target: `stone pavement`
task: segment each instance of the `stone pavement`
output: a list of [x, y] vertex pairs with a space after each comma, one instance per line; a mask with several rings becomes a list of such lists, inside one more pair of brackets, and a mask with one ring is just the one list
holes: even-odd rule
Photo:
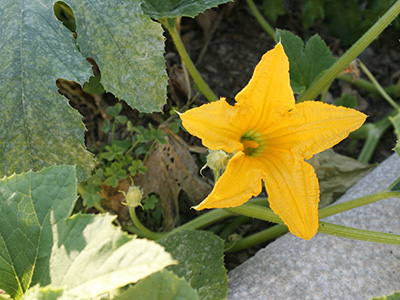
[[[236, 300], [311, 299], [365, 300], [374, 297], [391, 294], [395, 291], [400, 291], [400, 246], [388, 245], [346, 239], [319, 233], [309, 241], [305, 241], [289, 233], [285, 235], [258, 252], [255, 256], [233, 270], [229, 274], [228, 300]], [[396, 198], [387, 199], [326, 218], [324, 221], [342, 225], [377, 231], [400, 234], [400, 199]], [[386, 188], [400, 176], [400, 159], [397, 154], [393, 154], [343, 195], [338, 202], [342, 202], [380, 191]]]

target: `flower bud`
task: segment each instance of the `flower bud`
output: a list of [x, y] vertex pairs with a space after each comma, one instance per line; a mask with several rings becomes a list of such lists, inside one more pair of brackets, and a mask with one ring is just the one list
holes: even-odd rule
[[130, 186], [127, 193], [123, 192], [125, 191], [120, 191], [125, 197], [125, 198], [122, 202], [122, 204], [136, 208], [134, 207], [140, 206], [143, 208], [141, 201], [143, 195], [143, 191], [137, 186]]
[[225, 169], [226, 166], [228, 161], [228, 157], [229, 155], [225, 152], [221, 150], [211, 150], [208, 155], [207, 158], [207, 162], [206, 166], [207, 166], [213, 170], [218, 171]]

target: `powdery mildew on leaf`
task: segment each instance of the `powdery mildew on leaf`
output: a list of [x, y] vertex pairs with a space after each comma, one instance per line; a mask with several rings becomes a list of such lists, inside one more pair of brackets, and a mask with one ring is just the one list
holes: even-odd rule
[[209, 300], [226, 299], [227, 293], [227, 277], [223, 259], [223, 241], [219, 237], [212, 233], [207, 231], [193, 230], [185, 230], [169, 236], [159, 242], [180, 264], [167, 268], [174, 272], [179, 277], [183, 277], [198, 293], [201, 299]]
[[128, 1], [118, 1], [96, 0], [92, 1], [82, 0], [67, 0], [66, 2], [74, 12], [76, 20], [79, 46], [85, 57], [93, 57], [96, 61], [101, 72], [101, 82], [105, 89], [113, 93], [117, 98], [125, 100], [130, 106], [144, 112], [160, 111], [160, 107], [166, 103], [166, 97], [167, 77], [164, 58], [164, 39], [161, 25], [151, 20], [148, 16], [144, 15], [140, 7], [141, 1], [136, 0]]
[[90, 66], [78, 50], [71, 34], [55, 17], [53, 13], [53, 1], [18, 1], [6, 0], [0, 2], [0, 9], [1, 13], [0, 24], [2, 31], [0, 38], [0, 154], [0, 177], [30, 170], [39, 170], [44, 167], [56, 164], [76, 164], [79, 179], [81, 180], [88, 176], [93, 164], [93, 160], [90, 154], [84, 149], [84, 128], [80, 114], [69, 106], [66, 99], [57, 92], [55, 82], [59, 77], [83, 83], [91, 74]]

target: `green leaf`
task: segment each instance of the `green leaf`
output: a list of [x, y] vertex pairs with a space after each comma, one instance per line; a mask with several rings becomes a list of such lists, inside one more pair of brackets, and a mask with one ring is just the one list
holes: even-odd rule
[[223, 259], [224, 254], [223, 240], [214, 234], [206, 231], [193, 230], [191, 231], [183, 231], [170, 235], [159, 242], [180, 264], [167, 268], [174, 272], [179, 277], [183, 277], [198, 293], [201, 299], [226, 299], [227, 295], [227, 277]]
[[353, 95], [349, 95], [351, 94], [343, 93], [340, 98], [336, 98], [333, 102], [334, 105], [339, 106], [343, 106], [349, 108], [355, 108], [357, 105], [357, 98]]
[[68, 166], [62, 167], [51, 167], [36, 173], [30, 172], [20, 175], [16, 175], [0, 180], [0, 287], [17, 300], [29, 287], [39, 283], [46, 286], [50, 281], [49, 272], [49, 256], [52, 246], [52, 226], [60, 222], [71, 214], [76, 198], [76, 187], [75, 168]]
[[67, 0], [66, 3], [72, 8], [76, 20], [77, 42], [84, 56], [94, 58], [101, 72], [101, 82], [105, 90], [110, 91], [118, 98], [124, 100], [132, 107], [144, 112], [160, 111], [160, 107], [166, 103], [166, 97], [167, 77], [164, 58], [164, 40], [163, 31], [160, 24], [153, 22], [148, 16], [144, 15], [140, 7], [142, 1], [136, 0], [127, 1], [107, 0]]
[[49, 287], [40, 287], [37, 285], [32, 288], [28, 290], [26, 294], [21, 298], [24, 300], [81, 300], [82, 298], [66, 294], [63, 289], [60, 288], [56, 289], [52, 289]]
[[264, 15], [265, 15], [275, 24], [279, 16], [285, 15], [286, 13], [285, 8], [284, 10], [283, 0], [264, 0], [263, 3], [262, 8]]
[[110, 223], [116, 218], [109, 215], [76, 215], [68, 218], [76, 201], [76, 179], [74, 167], [65, 166], [46, 168], [38, 173], [30, 172], [5, 178], [0, 181], [0, 286], [15, 299], [20, 299], [27, 289], [38, 284], [45, 286], [49, 285], [53, 289], [62, 288], [72, 296], [86, 298], [92, 298], [129, 283], [137, 281], [175, 262], [158, 244], [151, 241], [132, 238]]
[[375, 297], [371, 299], [375, 300], [400, 300], [400, 291], [396, 292], [391, 295], [387, 296]]
[[97, 185], [87, 182], [89, 183], [80, 183], [79, 188], [79, 193], [81, 196], [83, 200], [83, 205], [88, 208], [90, 208], [101, 201], [101, 196], [97, 193], [100, 192], [100, 187]]
[[53, 1], [48, 0], [23, 2], [5, 0], [0, 3], [1, 16], [0, 21], [0, 26], [3, 30], [0, 36], [1, 53], [0, 58], [0, 97], [1, 101], [0, 118], [0, 177], [30, 170], [39, 170], [44, 167], [56, 164], [64, 164], [77, 165], [77, 174], [80, 181], [88, 177], [94, 165], [93, 156], [84, 148], [84, 134], [85, 128], [81, 120], [80, 114], [69, 106], [67, 99], [59, 94], [55, 82], [58, 78], [62, 78], [82, 83], [92, 74], [90, 65], [79, 52], [71, 32], [58, 21], [53, 12]]
[[301, 39], [297, 36], [288, 31], [277, 29], [276, 34], [276, 40], [277, 42], [281, 41], [290, 63], [290, 77], [293, 90], [295, 94], [299, 94], [309, 87], [314, 80], [325, 70], [331, 66], [336, 61], [330, 50], [322, 39], [317, 34], [311, 37], [305, 45]]
[[114, 117], [118, 116], [122, 109], [122, 105], [121, 103], [117, 103], [113, 106], [110, 106], [106, 108], [107, 113]]
[[199, 300], [200, 298], [194, 289], [183, 279], [179, 278], [171, 272], [164, 270], [163, 271], [155, 273], [139, 281], [135, 286], [131, 286], [126, 292], [114, 298], [114, 300], [140, 300], [144, 299], [159, 300]]
[[400, 112], [393, 117], [390, 116], [388, 117], [394, 128], [394, 131], [396, 135], [397, 141], [395, 146], [393, 150], [400, 156]]
[[142, 7], [144, 13], [155, 19], [166, 18], [175, 18], [184, 16], [193, 18], [206, 10], [219, 5], [222, 4], [233, 1], [234, 0], [161, 0], [144, 0]]
[[306, 0], [303, 6], [302, 14], [303, 16], [302, 21], [304, 29], [305, 28], [309, 28], [314, 22], [317, 18], [323, 19], [325, 15], [324, 12], [323, 0]]

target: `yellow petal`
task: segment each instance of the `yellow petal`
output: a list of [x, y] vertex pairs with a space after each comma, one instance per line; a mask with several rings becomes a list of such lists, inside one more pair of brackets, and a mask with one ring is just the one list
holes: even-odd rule
[[290, 85], [289, 68], [289, 62], [280, 42], [275, 48], [267, 52], [256, 67], [253, 75], [247, 86], [242, 91], [237, 94], [236, 99], [238, 107], [249, 112], [245, 112], [249, 117], [248, 124], [246, 129], [252, 129], [256, 131], [267, 122], [272, 123], [278, 118], [285, 114], [290, 110], [294, 108], [295, 102], [293, 92]]
[[303, 158], [287, 151], [283, 151], [269, 148], [268, 154], [266, 156], [259, 158], [262, 162], [264, 166], [265, 176], [263, 177], [268, 195], [271, 209], [281, 218], [288, 227], [291, 233], [306, 240], [311, 239], [317, 232], [319, 223], [318, 218], [319, 186], [318, 181], [313, 168], [308, 164], [304, 162]]
[[208, 208], [216, 208], [233, 207], [238, 206], [248, 201], [253, 196], [257, 196], [261, 191], [262, 187], [261, 182], [262, 172], [260, 168], [260, 163], [256, 160], [250, 157], [245, 156], [243, 152], [238, 152], [231, 158], [225, 171], [219, 179], [210, 195], [197, 206], [194, 208], [197, 210]]
[[198, 137], [202, 140], [203, 145], [213, 150], [223, 150], [230, 153], [237, 150], [241, 150], [244, 146], [240, 143], [240, 139], [242, 132], [239, 127], [235, 126], [233, 120], [238, 112], [236, 107], [229, 105], [223, 98], [215, 102], [203, 105], [197, 108], [191, 109], [180, 115], [183, 125], [189, 133]]
[[359, 128], [365, 121], [366, 115], [356, 110], [343, 107], [339, 107], [314, 101], [306, 101], [296, 105], [294, 110], [279, 122], [270, 127], [265, 129], [263, 133], [266, 139], [266, 145], [276, 148], [289, 150], [308, 159], [313, 155], [329, 148], [333, 146], [348, 136], [350, 132]]

